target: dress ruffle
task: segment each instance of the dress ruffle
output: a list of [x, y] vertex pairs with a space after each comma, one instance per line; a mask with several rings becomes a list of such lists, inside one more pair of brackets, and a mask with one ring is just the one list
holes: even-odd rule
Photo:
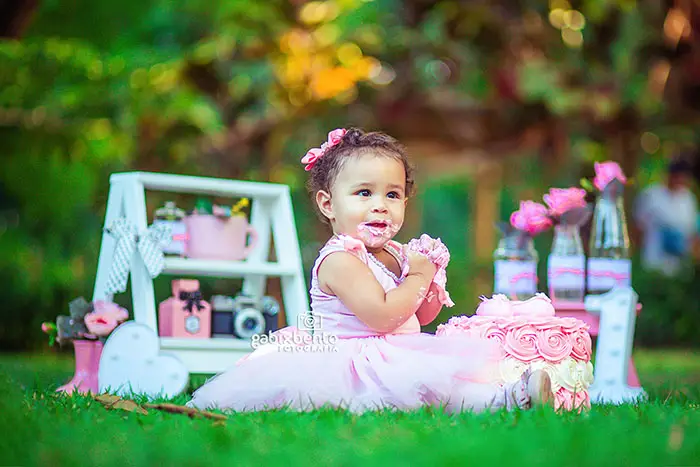
[[387, 408], [406, 410], [427, 405], [481, 409], [493, 404], [497, 391], [493, 372], [500, 355], [497, 346], [486, 340], [444, 337], [424, 334], [388, 335], [362, 338], [338, 339], [313, 337], [290, 326], [272, 335], [278, 337], [277, 341], [263, 346], [237, 362], [233, 367], [210, 380], [196, 392], [188, 405], [195, 408], [243, 411], [283, 408], [307, 410], [324, 406], [344, 408], [354, 412]]

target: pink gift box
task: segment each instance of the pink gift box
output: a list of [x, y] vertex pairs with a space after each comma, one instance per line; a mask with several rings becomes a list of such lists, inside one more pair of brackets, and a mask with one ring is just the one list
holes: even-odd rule
[[211, 337], [211, 308], [210, 304], [201, 299], [199, 280], [191, 280], [179, 279], [172, 281], [172, 289], [173, 295], [159, 304], [158, 320], [159, 324], [159, 333], [162, 337], [207, 338]]

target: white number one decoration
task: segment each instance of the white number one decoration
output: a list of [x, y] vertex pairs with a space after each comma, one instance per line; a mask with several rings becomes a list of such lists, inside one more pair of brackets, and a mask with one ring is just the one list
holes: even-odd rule
[[636, 318], [636, 308], [638, 297], [631, 287], [617, 287], [602, 295], [588, 295], [585, 300], [585, 309], [591, 313], [600, 313], [599, 330], [596, 349], [594, 372], [594, 382], [588, 390], [592, 403], [607, 403], [618, 404], [636, 401], [647, 396], [643, 389], [632, 387], [627, 384], [629, 363], [632, 351]]

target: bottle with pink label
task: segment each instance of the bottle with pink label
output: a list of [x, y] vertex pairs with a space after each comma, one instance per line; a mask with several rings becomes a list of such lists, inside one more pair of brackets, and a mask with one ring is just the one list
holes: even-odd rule
[[509, 223], [500, 224], [499, 227], [503, 235], [494, 254], [495, 277], [494, 294], [504, 294], [512, 299], [527, 300], [536, 294], [538, 286], [537, 267], [539, 257], [534, 245], [533, 237], [550, 228], [552, 223], [546, 206], [530, 200], [520, 202], [519, 209], [511, 214]]
[[504, 294], [512, 299], [525, 300], [534, 296], [537, 291], [537, 276], [538, 254], [534, 246], [533, 238], [516, 231], [504, 232], [504, 236], [500, 240], [497, 248], [494, 253], [494, 294]]
[[185, 211], [178, 208], [174, 202], [169, 201], [163, 206], [155, 211], [153, 225], [164, 224], [169, 226], [172, 234], [172, 240], [161, 248], [165, 256], [176, 256], [181, 257], [185, 255], [187, 237], [187, 227], [184, 221]]
[[606, 293], [616, 286], [631, 286], [631, 267], [628, 228], [624, 209], [623, 198], [624, 184], [626, 180], [618, 165], [612, 161], [601, 164], [596, 164], [596, 178], [593, 183], [600, 192], [594, 209], [587, 266], [587, 283], [588, 293], [595, 295]]
[[585, 266], [586, 260], [580, 234], [579, 225], [568, 225], [563, 223], [555, 226], [552, 246], [548, 261], [548, 274], [550, 297], [553, 301], [582, 303], [584, 299], [586, 282], [585, 273]]

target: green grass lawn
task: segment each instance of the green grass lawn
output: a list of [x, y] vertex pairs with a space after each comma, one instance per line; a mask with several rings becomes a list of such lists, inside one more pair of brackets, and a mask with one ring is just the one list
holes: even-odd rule
[[[447, 415], [438, 411], [423, 410], [409, 413], [369, 413], [358, 416], [328, 409], [302, 414], [281, 411], [231, 415], [227, 421], [199, 419], [151, 410], [147, 415], [107, 409], [87, 396], [70, 398], [54, 394], [53, 390], [72, 376], [72, 360], [69, 355], [0, 355], [0, 382], [3, 388], [0, 400], [0, 466], [146, 465], [150, 466], [191, 465], [392, 465], [611, 465], [700, 466], [700, 351], [636, 351], [635, 356], [640, 377], [651, 398], [641, 405], [595, 406], [590, 412], [557, 414], [544, 409], [504, 413]], [[185, 403], [186, 395], [174, 402]], [[204, 380], [194, 377], [195, 386]]]

